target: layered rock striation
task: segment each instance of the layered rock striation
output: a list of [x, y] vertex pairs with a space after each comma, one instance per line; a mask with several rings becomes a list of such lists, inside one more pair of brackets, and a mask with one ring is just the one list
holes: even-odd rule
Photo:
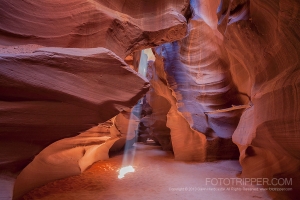
[[[148, 81], [136, 73], [138, 60], [142, 59], [138, 51], [145, 48], [155, 47], [155, 63], [149, 63], [148, 78], [152, 88], [145, 98], [152, 110], [142, 120], [146, 133], [167, 150], [173, 149], [176, 160], [195, 160], [199, 161], [236, 158], [240, 154], [239, 160], [243, 168], [242, 177], [293, 178], [293, 192], [287, 194], [293, 199], [300, 189], [299, 159], [300, 127], [299, 101], [300, 87], [299, 59], [300, 49], [299, 34], [300, 14], [300, 3], [296, 0], [223, 0], [219, 1], [199, 0], [191, 0], [191, 9], [187, 0], [163, 1], [124, 0], [116, 1], [96, 0], [38, 1], [28, 0], [19, 2], [15, 1], [1, 0], [0, 11], [0, 106], [0, 149], [0, 165], [6, 167], [24, 164], [46, 146], [57, 140], [75, 135], [99, 122], [103, 122], [118, 114], [111, 129], [111, 137], [118, 137], [128, 131], [128, 125], [131, 118], [127, 108], [133, 106], [150, 88]], [[98, 158], [96, 149], [103, 143], [110, 145], [104, 152], [105, 156], [111, 147], [118, 149], [124, 144], [125, 140], [115, 146], [100, 139], [91, 154], [84, 154], [89, 149], [82, 146], [69, 152], [70, 146], [60, 149], [60, 144], [69, 144], [73, 139], [82, 144], [86, 138], [67, 139], [60, 143], [55, 143], [39, 155], [36, 160], [52, 163], [54, 158], [62, 152], [73, 154], [77, 161], [88, 158], [85, 166], [70, 163], [74, 168], [74, 174], [79, 173]], [[23, 183], [30, 172], [30, 165], [29, 171], [19, 183]], [[132, 66], [128, 66], [123, 60], [128, 54], [127, 61]], [[19, 196], [27, 190], [18, 190]], [[276, 198], [283, 198], [277, 194], [272, 194]]]
[[[75, 0], [61, 1], [48, 1], [38, 2], [29, 0], [20, 2], [2, 0], [0, 7], [0, 39], [1, 49], [1, 82], [1, 122], [0, 137], [4, 144], [7, 143], [20, 141], [31, 146], [35, 150], [25, 155], [29, 158], [50, 143], [61, 138], [73, 136], [91, 127], [97, 123], [106, 121], [124, 109], [133, 106], [146, 92], [149, 86], [146, 79], [142, 78], [124, 63], [122, 59], [133, 51], [182, 38], [186, 33], [186, 20], [185, 16], [189, 9], [189, 2], [183, 0], [145, 3], [141, 1], [120, 1], [116, 2]], [[2, 164], [10, 162], [6, 155], [1, 155]], [[136, 8], [136, 12], [128, 12], [133, 4]], [[20, 160], [18, 159], [11, 156], [11, 160]]]
[[[177, 101], [176, 96], [170, 87], [167, 81], [167, 75], [164, 69], [164, 60], [166, 59], [157, 53], [155, 53], [156, 60], [153, 64], [148, 66], [151, 76], [149, 80], [151, 84], [151, 88], [150, 93], [155, 93], [150, 97], [154, 99], [153, 100], [152, 105], [154, 109], [154, 113], [152, 113], [154, 119], [149, 119], [152, 123], [152, 128], [158, 130], [165, 129], [165, 131], [155, 136], [164, 149], [170, 149], [172, 147], [174, 154], [175, 160], [190, 161], [204, 161], [206, 157], [205, 155], [206, 151], [206, 140], [205, 135], [198, 131], [193, 129], [182, 113], [178, 109]], [[164, 109], [160, 108], [160, 113], [156, 110], [163, 105]], [[158, 106], [158, 101], [159, 99], [161, 102]], [[166, 116], [166, 119], [163, 114], [163, 112]], [[155, 52], [158, 52], [157, 48]], [[160, 133], [157, 130], [156, 133]]]
[[[249, 100], [244, 101], [236, 87], [231, 75], [229, 61], [225, 50], [222, 45], [222, 37], [217, 30], [217, 15], [212, 11], [217, 9], [217, 2], [199, 1], [192, 1], [193, 9], [193, 15], [189, 22], [189, 35], [180, 41], [161, 45], [161, 47], [156, 49], [157, 54], [163, 57], [163, 66], [166, 73], [166, 79], [167, 85], [173, 90], [173, 95], [176, 99], [176, 105], [179, 111], [192, 129], [198, 132], [207, 140], [204, 146], [206, 154], [204, 160], [209, 160], [231, 158], [235, 158], [238, 156], [236, 147], [231, 141], [231, 137], [238, 123], [240, 115], [244, 109], [230, 109], [229, 112], [222, 112], [222, 109], [232, 108], [233, 105], [240, 105], [247, 104]], [[177, 141], [172, 138], [173, 148], [175, 143], [186, 143], [183, 138], [189, 138], [189, 133], [181, 133]], [[196, 141], [194, 146], [197, 146]], [[195, 153], [201, 154], [202, 152]]]
[[[17, 171], [21, 169], [39, 152], [48, 145], [60, 139], [77, 135], [81, 132], [90, 128], [97, 124], [108, 120], [119, 113], [132, 107], [149, 90], [149, 83], [125, 63], [123, 59], [134, 51], [172, 41], [180, 39], [186, 35], [187, 31], [186, 15], [189, 11], [189, 2], [184, 0], [168, 1], [117, 1], [113, 2], [97, 0], [90, 1], [82, 0], [53, 1], [47, 0], [42, 2], [30, 0], [20, 2], [14, 1], [1, 0], [0, 7], [0, 94], [1, 108], [0, 123], [1, 127], [0, 134], [1, 145], [0, 162], [1, 170], [9, 169], [13, 166]], [[44, 160], [47, 166], [52, 166], [52, 161], [58, 158], [60, 153], [64, 159], [64, 152], [69, 152], [71, 156], [78, 160], [83, 156], [81, 146], [77, 152], [68, 145], [61, 149], [56, 147], [64, 144], [64, 140], [48, 147], [46, 153], [41, 153], [37, 158], [28, 168], [38, 169], [39, 161]], [[115, 145], [109, 146], [114, 150], [119, 150], [126, 141], [116, 130], [111, 133], [112, 138], [116, 137], [122, 142]], [[84, 154], [86, 159], [90, 159], [89, 164], [97, 161], [96, 153]], [[19, 184], [33, 173], [27, 171], [18, 180]], [[17, 199], [26, 189], [22, 190], [19, 185], [15, 188]], [[94, 139], [86, 135], [85, 139], [87, 144]], [[69, 163], [74, 169], [79, 166], [75, 163]], [[108, 155], [110, 147], [101, 153]], [[116, 124], [121, 127], [122, 120], [117, 120]], [[79, 138], [68, 138], [68, 143]], [[136, 12], [130, 12], [133, 5]], [[57, 175], [52, 177], [60, 178], [65, 176]], [[74, 170], [75, 174], [82, 170]], [[102, 142], [107, 140], [99, 138]], [[37, 187], [39, 184], [31, 183]]]
[[288, 0], [262, 1], [252, 0], [254, 1], [223, 1], [219, 9], [219, 30], [224, 36], [224, 45], [228, 52], [232, 64], [231, 69], [234, 79], [237, 84], [239, 90], [248, 93], [254, 105], [245, 111], [241, 117], [239, 124], [233, 135], [233, 142], [238, 145], [240, 152], [240, 162], [243, 168], [243, 175], [254, 177], [283, 178], [293, 177], [293, 182], [292, 186], [296, 195], [299, 190], [299, 150], [300, 136], [299, 91], [300, 87], [299, 76], [300, 63], [299, 65], [300, 46], [299, 35], [300, 37], [299, 26], [300, 22], [299, 1]]
[[[41, 148], [59, 139], [76, 135], [80, 132], [84, 131], [97, 124], [103, 122], [117, 114], [125, 108], [129, 107], [141, 97], [148, 89], [149, 85], [147, 81], [126, 65], [124, 61], [109, 50], [102, 48], [79, 49], [73, 48], [41, 48], [31, 53], [9, 54], [2, 54], [0, 60], [1, 67], [0, 70], [0, 83], [1, 115], [0, 120], [1, 128], [0, 132], [2, 145], [6, 147], [5, 142], [27, 144], [28, 148], [22, 149], [12, 146], [9, 151], [3, 152], [1, 163], [8, 164], [16, 159], [13, 154], [26, 155], [23, 159], [28, 159]], [[26, 151], [30, 152], [32, 148], [36, 151], [28, 155]], [[116, 81], [121, 75], [122, 79], [116, 82]]]
[[69, 0], [65, 1], [55, 0], [38, 1], [30, 0], [18, 2], [18, 1], [1, 0], [0, 11], [0, 45], [7, 45], [32, 44], [40, 44], [46, 46], [87, 48], [102, 47], [109, 49], [118, 55], [123, 58], [134, 50], [143, 49], [147, 47], [155, 46], [163, 43], [180, 39], [186, 35], [186, 21], [184, 14], [188, 12], [189, 6], [189, 2], [185, 0], [167, 1], [144, 1], [140, 0], [136, 1], [116, 1], [112, 2], [104, 0]]

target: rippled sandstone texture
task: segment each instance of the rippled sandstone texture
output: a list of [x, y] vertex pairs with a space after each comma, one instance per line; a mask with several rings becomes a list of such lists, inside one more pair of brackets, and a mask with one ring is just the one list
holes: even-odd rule
[[300, 15], [300, 2], [295, 0], [278, 0], [274, 1], [268, 0], [264, 1], [253, 0], [249, 1], [224, 1], [219, 11], [219, 30], [224, 36], [224, 45], [228, 52], [231, 63], [231, 69], [234, 79], [237, 84], [239, 90], [249, 94], [254, 105], [245, 111], [241, 117], [239, 124], [233, 135], [233, 142], [238, 145], [240, 152], [240, 162], [243, 168], [243, 175], [254, 177], [293, 177], [293, 186], [295, 194], [299, 193], [300, 142], [300, 110], [299, 106], [300, 90], [300, 65], [299, 61], [300, 49], [299, 33]]
[[[174, 103], [178, 113], [178, 117], [183, 119], [189, 128], [184, 131], [175, 121], [171, 122], [176, 112], [169, 112], [168, 115], [167, 127], [171, 128], [171, 135], [175, 158], [179, 160], [190, 159], [190, 155], [194, 155], [193, 160], [210, 160], [238, 158], [238, 150], [231, 140], [231, 137], [238, 123], [242, 110], [239, 109], [228, 112], [208, 113], [221, 109], [225, 109], [234, 105], [247, 104], [249, 100], [243, 102], [242, 98], [233, 82], [230, 70], [230, 64], [227, 58], [226, 52], [222, 44], [222, 37], [217, 29], [217, 17], [214, 11], [218, 6], [218, 2], [199, 1], [201, 2], [192, 1], [193, 15], [189, 22], [189, 32], [188, 36], [179, 41], [162, 45], [156, 49], [158, 60], [161, 60], [161, 68], [165, 70], [165, 83], [172, 91], [172, 95], [175, 100]], [[172, 130], [171, 126], [175, 127]], [[150, 81], [152, 86], [154, 84]]]
[[[55, 141], [63, 138], [72, 136], [112, 117], [125, 107], [129, 107], [143, 95], [148, 90], [148, 84], [146, 80], [142, 78], [125, 64], [123, 60], [107, 49], [101, 48], [80, 49], [72, 48], [41, 48], [32, 53], [16, 54], [2, 54], [0, 59], [1, 67], [0, 71], [1, 81], [1, 115], [0, 119], [1, 127], [0, 131], [2, 147], [7, 148], [5, 154], [7, 155], [2, 155], [1, 164], [7, 164], [16, 161], [29, 158], [43, 147]], [[116, 83], [113, 79], [118, 79], [121, 75], [123, 78]], [[22, 149], [12, 144], [22, 144]], [[114, 93], [106, 94], [113, 90]], [[26, 143], [28, 147], [23, 149]]]
[[142, 49], [163, 43], [180, 39], [186, 34], [186, 20], [183, 15], [188, 9], [189, 2], [184, 0], [166, 1], [157, 0], [153, 1], [132, 0], [128, 1], [123, 0], [117, 1], [95, 0], [90, 1], [84, 0], [65, 0], [67, 1], [56, 0], [32, 1], [34, 0], [20, 1], [1, 0], [0, 11], [0, 44], [5, 45], [34, 44], [40, 44], [45, 46], [68, 47], [84, 48], [103, 47], [109, 49], [122, 58], [123, 58], [134, 50]]
[[[1, 169], [6, 169], [12, 166], [18, 170], [26, 165], [38, 152], [51, 143], [55, 142], [42, 151], [18, 176], [14, 190], [14, 198], [18, 198], [31, 189], [53, 180], [80, 173], [95, 161], [107, 158], [109, 150], [117, 151], [125, 145], [128, 124], [131, 119], [120, 114], [116, 117], [110, 132], [110, 137], [101, 137], [96, 134], [88, 134], [71, 137], [99, 123], [104, 122], [120, 112], [133, 106], [149, 89], [149, 82], [133, 70], [122, 60], [133, 51], [180, 39], [187, 34], [185, 13], [189, 10], [189, 2], [184, 0], [170, 1], [153, 1], [149, 2], [139, 1], [88, 1], [84, 0], [52, 1], [29, 1], [15, 2], [2, 0], [0, 6], [0, 35], [1, 55], [0, 60], [1, 92], [0, 97], [2, 114], [0, 118], [1, 157]], [[71, 138], [56, 141], [67, 137]], [[136, 11], [132, 12], [133, 6]]]
[[[159, 76], [163, 81], [164, 79], [163, 74], [157, 74], [157, 61], [155, 62], [148, 62], [147, 73], [147, 79], [152, 83], [150, 87], [149, 91], [146, 95], [145, 102], [150, 106], [151, 112], [143, 118], [142, 118], [141, 122], [143, 123], [141, 127], [145, 127], [144, 134], [148, 133], [149, 137], [154, 140], [158, 144], [160, 144], [163, 150], [172, 150], [172, 143], [171, 139], [170, 130], [166, 125], [167, 121], [167, 115], [171, 107], [170, 101], [169, 101], [164, 97], [160, 95], [159, 89], [154, 82], [159, 82], [162, 87], [167, 87], [159, 80]], [[146, 112], [147, 114], [147, 109]]]
[[[182, 38], [186, 33], [186, 20], [184, 15], [189, 7], [188, 1], [157, 1], [149, 3], [142, 1], [120, 1], [116, 2], [75, 0], [61, 1], [56, 0], [36, 1], [11, 1], [1, 0], [0, 9], [0, 45], [6, 45], [1, 47], [1, 95], [1, 127], [0, 134], [2, 143], [12, 144], [16, 142], [31, 144], [26, 158], [29, 158], [46, 145], [58, 139], [75, 135], [91, 127], [97, 123], [106, 121], [124, 108], [133, 106], [147, 91], [149, 86], [146, 80], [142, 78], [127, 66], [122, 60], [128, 54], [137, 49], [141, 49]], [[7, 156], [3, 155], [0, 164], [8, 164]], [[44, 46], [50, 46], [55, 48], [38, 49]], [[19, 160], [20, 158], [11, 156], [10, 160]], [[130, 11], [133, 5], [136, 9], [135, 13]], [[18, 150], [11, 153], [18, 154]], [[33, 46], [28, 44], [38, 44]]]
[[[149, 83], [126, 64], [123, 59], [133, 51], [180, 39], [187, 34], [187, 25], [185, 15], [189, 8], [189, 2], [184, 0], [168, 1], [103, 1], [70, 0], [64, 1], [53, 0], [37, 1], [30, 0], [20, 1], [0, 0], [0, 98], [1, 104], [0, 127], [0, 138], [1, 142], [0, 164], [1, 170], [14, 168], [18, 170], [24, 167], [39, 152], [48, 145], [60, 139], [77, 135], [81, 132], [109, 119], [125, 109], [132, 107], [149, 89]], [[90, 158], [89, 164], [95, 162], [99, 157], [81, 152], [85, 148], [80, 144], [79, 152], [71, 146], [56, 150], [57, 145], [50, 146], [45, 151], [50, 154], [40, 154], [37, 159], [44, 160], [50, 167], [55, 159], [62, 157], [53, 163], [60, 162], [64, 157], [64, 152], [70, 151], [75, 160], [83, 156]], [[40, 178], [37, 174], [31, 174], [27, 172], [22, 173], [23, 181], [30, 176]], [[117, 118], [115, 124], [126, 124], [126, 119]], [[27, 190], [16, 187], [17, 197]], [[34, 161], [29, 169], [37, 169], [39, 165]], [[84, 137], [88, 145], [94, 140], [90, 137]], [[109, 147], [102, 152], [108, 156]], [[123, 144], [118, 143], [114, 148], [118, 149]], [[99, 138], [100, 144], [108, 140]], [[66, 174], [55, 176], [57, 178], [65, 177]], [[78, 168], [76, 162], [71, 165]], [[70, 141], [79, 139], [75, 138], [69, 138]], [[111, 136], [116, 137], [112, 130]], [[18, 183], [23, 183], [20, 177]], [[80, 174], [80, 169], [75, 172]]]
[[[26, 156], [13, 152], [9, 162], [29, 158], [42, 148], [43, 136], [64, 137], [74, 135], [100, 121], [109, 119], [111, 115], [97, 112], [103, 109], [117, 113], [122, 110], [119, 106], [130, 107], [146, 92], [148, 86], [146, 81], [140, 78], [121, 60], [134, 51], [168, 42], [173, 42], [156, 47], [156, 61], [151, 67], [153, 76], [150, 81], [155, 95], [151, 96], [153, 107], [160, 108], [154, 104], [163, 98], [166, 117], [161, 120], [169, 130], [174, 153], [177, 160], [199, 160], [236, 158], [236, 149], [231, 140], [237, 145], [240, 153], [240, 162], [243, 168], [242, 177], [293, 177], [293, 186], [295, 195], [299, 190], [300, 143], [299, 80], [299, 34], [299, 0], [225, 0], [221, 1], [199, 0], [192, 0], [193, 14], [188, 26], [188, 35], [184, 38], [186, 34], [186, 21], [184, 15], [188, 9], [187, 1], [106, 1], [89, 1], [79, 0], [38, 2], [34, 1], [8, 1], [2, 0], [0, 6], [0, 45], [17, 45], [15, 49], [5, 49], [1, 56], [1, 83], [1, 125], [10, 124], [0, 131], [2, 147], [17, 146], [25, 150]], [[135, 86], [126, 87], [115, 96], [111, 91], [105, 91], [104, 96], [114, 99], [112, 104], [99, 104], [83, 94], [93, 88], [81, 89], [101, 77], [94, 78], [93, 67], [88, 77], [81, 73], [67, 86], [75, 90], [66, 90], [62, 87], [54, 89], [65, 78], [72, 81], [76, 74], [73, 68], [68, 65], [69, 59], [73, 60], [72, 65], [78, 70], [79, 63], [119, 63]], [[87, 53], [102, 46], [105, 53], [104, 60], [95, 61], [94, 57], [75, 54], [83, 48], [88, 48]], [[26, 126], [34, 124], [26, 134], [37, 133], [36, 142], [29, 137], [20, 137], [21, 125], [25, 122]], [[19, 52], [21, 43], [31, 48], [30, 43], [41, 45], [28, 52]], [[9, 74], [17, 67], [31, 78], [24, 78], [24, 74], [14, 73], [20, 79], [14, 80]], [[54, 122], [49, 129], [43, 120], [45, 115], [53, 118]], [[47, 84], [33, 76], [37, 71], [41, 74], [37, 77], [56, 80]], [[169, 137], [164, 135], [160, 143], [170, 147]], [[60, 123], [69, 124], [65, 129], [72, 131], [60, 132]], [[125, 90], [129, 94], [115, 104], [115, 99], [122, 95]], [[44, 49], [33, 52], [42, 46], [54, 46], [59, 48]], [[79, 87], [73, 88], [81, 78], [85, 79]], [[29, 112], [35, 116], [34, 120], [26, 119]], [[63, 76], [64, 72], [58, 66], [68, 70], [68, 76]], [[97, 88], [96, 96], [103, 95]], [[70, 55], [66, 61], [62, 58], [66, 55]], [[30, 90], [22, 90], [31, 84]], [[7, 158], [7, 154], [2, 156], [1, 161]], [[66, 122], [60, 121], [58, 117], [62, 117]], [[118, 89], [112, 85], [111, 90]], [[113, 55], [114, 59], [110, 59], [109, 55]], [[41, 95], [35, 97], [36, 92]], [[30, 70], [35, 72], [29, 75]], [[64, 49], [70, 47], [77, 49]], [[84, 104], [89, 108], [85, 110]], [[65, 117], [60, 113], [66, 113]]]
[[[189, 22], [189, 34], [183, 40], [161, 45], [156, 51], [161, 58], [165, 72], [166, 85], [173, 91], [172, 95], [176, 99], [175, 103], [180, 113], [193, 129], [206, 136], [207, 141], [202, 143], [206, 152], [204, 159], [234, 157], [233, 148], [230, 137], [238, 147], [240, 154], [240, 162], [243, 168], [242, 177], [249, 177], [286, 178], [293, 178], [293, 184], [281, 186], [288, 188], [293, 188], [293, 192], [272, 194], [275, 199], [287, 194], [293, 199], [299, 191], [300, 119], [299, 104], [299, 43], [300, 2], [291, 0], [265, 1], [226, 1], [216, 2], [201, 0], [203, 1], [191, 1], [193, 9], [193, 15]], [[179, 155], [180, 144], [187, 144], [185, 139], [194, 136], [189, 131], [176, 135], [168, 125], [168, 123], [172, 120], [168, 118], [167, 124], [170, 130], [175, 157]], [[200, 155], [201, 150], [196, 148], [196, 143], [185, 146], [185, 150], [190, 148], [195, 151], [185, 151], [186, 155], [196, 154]], [[201, 156], [196, 158], [204, 160]]]

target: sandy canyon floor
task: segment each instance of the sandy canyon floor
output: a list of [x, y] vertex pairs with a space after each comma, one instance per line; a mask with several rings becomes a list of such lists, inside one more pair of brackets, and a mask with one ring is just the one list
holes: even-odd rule
[[[232, 200], [237, 199], [249, 200], [256, 199], [271, 199], [266, 192], [257, 186], [247, 185], [220, 184], [214, 185], [205, 182], [209, 179], [218, 178], [236, 178], [242, 169], [237, 161], [223, 161], [203, 163], [185, 162], [174, 161], [173, 153], [160, 150], [159, 146], [146, 145], [142, 144], [135, 144], [135, 147], [129, 150], [129, 154], [134, 156], [133, 166], [136, 172], [126, 174], [124, 178], [118, 180], [118, 171], [122, 166], [123, 158], [122, 154], [115, 155], [107, 161], [100, 161], [91, 166], [90, 168], [80, 175], [58, 180], [50, 183], [42, 187], [35, 189], [24, 196], [23, 199], [28, 200], [34, 199], [47, 200], [81, 200], [106, 199], [110, 200], [129, 199], [201, 199], [215, 200], [224, 199], [228, 199]], [[0, 199], [8, 199], [1, 195]]]

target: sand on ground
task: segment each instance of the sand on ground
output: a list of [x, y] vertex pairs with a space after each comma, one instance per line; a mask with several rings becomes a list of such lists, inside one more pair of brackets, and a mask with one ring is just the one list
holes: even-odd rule
[[242, 169], [237, 161], [233, 160], [201, 163], [175, 161], [172, 152], [162, 151], [159, 146], [146, 145], [137, 143], [133, 148], [128, 151], [130, 156], [134, 155], [133, 165], [135, 172], [129, 173], [122, 179], [118, 179], [118, 171], [122, 166], [124, 156], [121, 154], [115, 155], [108, 160], [97, 162], [80, 175], [58, 180], [41, 187], [33, 190], [25, 195], [23, 199], [27, 200], [31, 199], [52, 200], [83, 200], [104, 199], [111, 200], [134, 199], [132, 200], [149, 199], [198, 199], [218, 200], [223, 199], [234, 200], [271, 199], [265, 190], [258, 186], [246, 184], [246, 185], [228, 184], [225, 180], [224, 184], [217, 184], [206, 183], [207, 179], [220, 178], [228, 178], [236, 178]]

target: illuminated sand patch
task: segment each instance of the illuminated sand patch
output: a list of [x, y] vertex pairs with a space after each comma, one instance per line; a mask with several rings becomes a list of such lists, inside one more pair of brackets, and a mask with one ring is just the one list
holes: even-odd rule
[[119, 173], [118, 178], [121, 179], [125, 176], [125, 174], [129, 173], [130, 172], [135, 172], [135, 169], [130, 165], [131, 166], [122, 167], [119, 171]]

